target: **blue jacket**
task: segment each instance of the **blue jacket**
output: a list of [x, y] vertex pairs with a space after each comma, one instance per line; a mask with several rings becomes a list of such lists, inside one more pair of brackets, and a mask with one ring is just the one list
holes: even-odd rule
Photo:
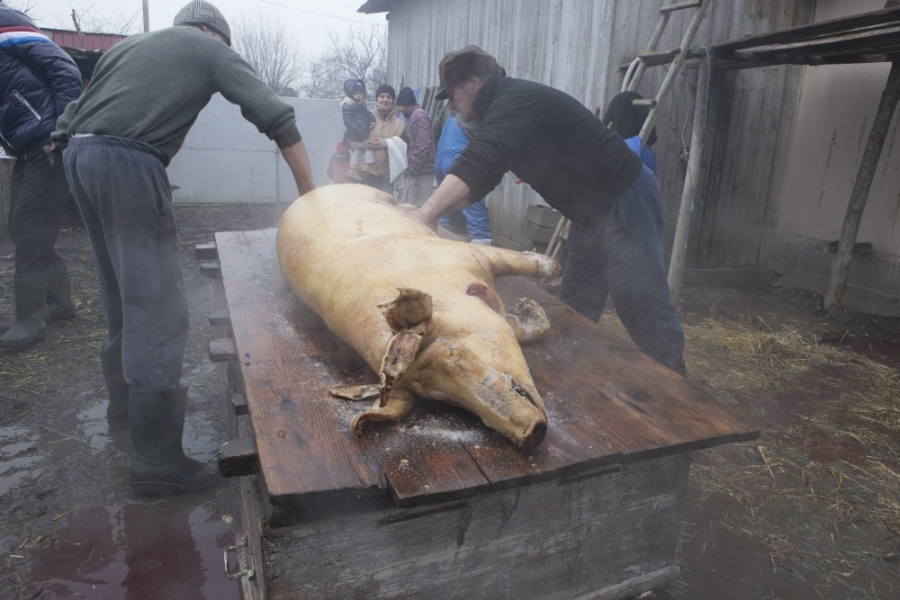
[[443, 180], [458, 156], [465, 150], [469, 143], [468, 139], [458, 123], [456, 116], [448, 116], [446, 120], [439, 140], [437, 146], [435, 164], [435, 174], [439, 183]]
[[0, 5], [0, 142], [10, 154], [19, 155], [31, 146], [49, 143], [56, 122], [68, 103], [78, 98], [82, 90], [81, 73], [72, 58], [40, 31], [32, 20], [19, 11]]

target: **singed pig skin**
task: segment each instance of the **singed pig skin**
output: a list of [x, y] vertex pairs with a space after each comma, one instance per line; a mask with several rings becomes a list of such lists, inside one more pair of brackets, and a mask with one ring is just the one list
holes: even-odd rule
[[[279, 225], [276, 243], [278, 261], [291, 290], [322, 318], [333, 332], [353, 347], [376, 373], [383, 370], [390, 343], [400, 362], [406, 361], [387, 394], [354, 422], [355, 430], [365, 420], [398, 420], [410, 410], [416, 397], [435, 399], [459, 406], [478, 415], [483, 422], [525, 449], [540, 443], [546, 430], [546, 412], [493, 284], [495, 277], [516, 274], [538, 277], [557, 277], [559, 264], [545, 256], [443, 239], [394, 204], [392, 197], [371, 187], [359, 185], [333, 185], [316, 188], [293, 203], [284, 214]], [[403, 294], [431, 305], [418, 305], [407, 311], [409, 324], [385, 314], [384, 303], [391, 304]]]

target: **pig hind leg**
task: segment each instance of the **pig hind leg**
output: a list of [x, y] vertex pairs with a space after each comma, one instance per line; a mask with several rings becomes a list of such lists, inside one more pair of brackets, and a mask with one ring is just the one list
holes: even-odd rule
[[558, 277], [561, 271], [559, 263], [548, 257], [534, 252], [519, 252], [502, 248], [486, 246], [473, 246], [472, 250], [480, 261], [485, 262], [494, 277], [510, 275], [520, 275], [532, 277], [549, 278]]

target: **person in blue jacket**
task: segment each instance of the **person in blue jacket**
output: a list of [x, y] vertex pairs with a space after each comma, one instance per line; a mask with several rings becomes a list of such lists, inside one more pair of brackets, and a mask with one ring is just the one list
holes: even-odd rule
[[[435, 163], [435, 177], [439, 186], [456, 159], [468, 145], [474, 131], [477, 127], [477, 123], [461, 123], [458, 119], [456, 111], [450, 111], [445, 108], [446, 114], [439, 134]], [[491, 245], [492, 239], [488, 211], [483, 197], [462, 210], [465, 220], [466, 229], [470, 242], [483, 245]], [[450, 216], [443, 216], [440, 220], [441, 227], [450, 228]]]
[[79, 97], [82, 91], [81, 73], [72, 58], [40, 31], [30, 18], [0, 2], [0, 143], [5, 151], [16, 159], [12, 174], [8, 231], [15, 245], [14, 270], [15, 321], [0, 337], [0, 351], [21, 351], [33, 345], [43, 337], [47, 321], [70, 319], [75, 316], [66, 261], [54, 251], [58, 234], [64, 220], [69, 189], [60, 150], [50, 140], [58, 118], [69, 103]]

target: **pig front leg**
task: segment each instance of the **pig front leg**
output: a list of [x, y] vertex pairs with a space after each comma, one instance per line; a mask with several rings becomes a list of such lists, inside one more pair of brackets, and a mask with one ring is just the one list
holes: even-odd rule
[[558, 262], [544, 255], [531, 252], [519, 252], [507, 249], [487, 246], [473, 246], [472, 250], [481, 263], [486, 263], [487, 267], [495, 278], [508, 275], [520, 275], [539, 278], [550, 279], [558, 277], [562, 271]]
[[408, 414], [412, 408], [415, 402], [413, 396], [404, 390], [393, 389], [387, 396], [386, 402], [382, 406], [382, 400], [380, 397], [368, 411], [358, 414], [352, 424], [352, 428], [355, 434], [360, 435], [362, 423], [366, 421], [396, 421], [402, 418]]

